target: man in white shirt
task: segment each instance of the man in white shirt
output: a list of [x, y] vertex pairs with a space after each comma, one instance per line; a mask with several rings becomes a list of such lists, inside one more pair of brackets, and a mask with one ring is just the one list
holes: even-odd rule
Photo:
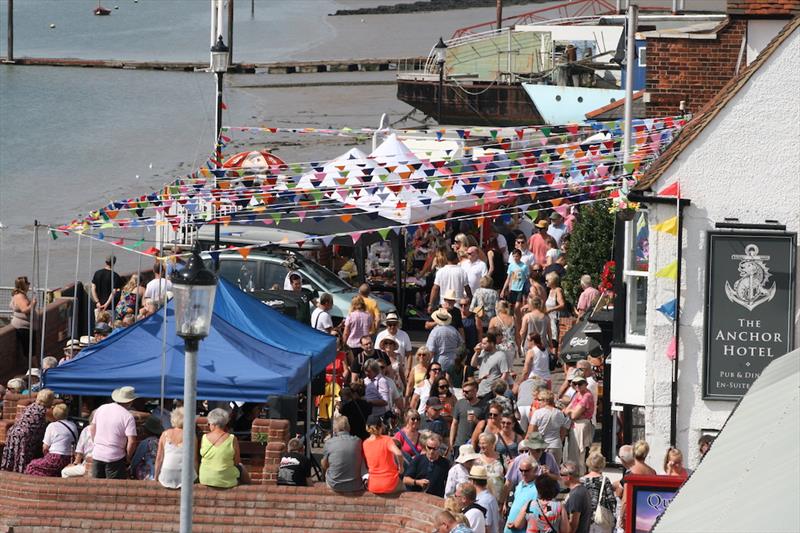
[[477, 492], [475, 486], [469, 482], [465, 482], [458, 485], [455, 494], [456, 499], [460, 506], [462, 512], [466, 518], [470, 527], [474, 533], [485, 533], [486, 529], [486, 520], [485, 515], [486, 511], [483, 507], [476, 503]]
[[555, 240], [558, 247], [560, 248], [564, 237], [569, 231], [565, 223], [563, 217], [558, 212], [554, 211], [550, 215], [550, 224], [546, 232]]
[[153, 269], [155, 276], [146, 286], [144, 297], [144, 301], [151, 300], [159, 306], [163, 305], [166, 294], [172, 290], [172, 282], [162, 276], [164, 267], [162, 266], [161, 262], [156, 262]]
[[466, 272], [469, 287], [473, 294], [479, 287], [480, 278], [488, 273], [488, 269], [486, 265], [479, 257], [477, 247], [472, 246], [467, 249], [467, 259], [461, 262], [460, 266]]
[[322, 293], [319, 298], [317, 306], [312, 313], [311, 318], [311, 323], [312, 327], [325, 333], [331, 334], [333, 327], [333, 323], [329, 311], [333, 306], [333, 299], [331, 294], [326, 293]]
[[441, 268], [436, 273], [427, 311], [430, 313], [437, 307], [436, 302], [440, 305], [444, 302], [444, 294], [451, 290], [455, 291], [455, 301], [459, 302], [466, 292], [467, 298], [471, 300], [472, 295], [467, 276], [463, 269], [459, 265], [459, 261], [458, 256], [455, 251], [449, 250], [446, 255], [448, 264]]
[[410, 368], [410, 358], [413, 350], [411, 340], [408, 334], [400, 328], [400, 320], [397, 312], [389, 312], [386, 316], [385, 321], [386, 329], [379, 332], [376, 338], [375, 345], [380, 346], [382, 340], [387, 337], [394, 337], [398, 345], [398, 353], [403, 356], [403, 360], [405, 364], [405, 368]]

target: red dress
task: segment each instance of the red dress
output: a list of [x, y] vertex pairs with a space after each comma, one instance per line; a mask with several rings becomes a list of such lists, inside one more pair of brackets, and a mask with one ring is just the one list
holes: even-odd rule
[[393, 493], [399, 484], [399, 470], [393, 454], [390, 449], [392, 440], [389, 436], [381, 435], [374, 438], [369, 438], [362, 443], [363, 450], [369, 472], [368, 487], [369, 491], [376, 494], [386, 494]]

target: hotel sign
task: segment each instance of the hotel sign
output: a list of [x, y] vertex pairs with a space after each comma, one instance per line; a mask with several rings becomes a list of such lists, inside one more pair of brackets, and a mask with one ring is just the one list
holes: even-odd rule
[[797, 266], [795, 262], [796, 234], [709, 232], [706, 288], [704, 376], [704, 399], [735, 400], [743, 396], [762, 371], [769, 363], [793, 349], [795, 281], [797, 277]]

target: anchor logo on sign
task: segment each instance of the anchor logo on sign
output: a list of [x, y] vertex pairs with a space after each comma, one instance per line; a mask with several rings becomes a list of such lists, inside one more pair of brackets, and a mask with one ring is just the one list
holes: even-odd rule
[[771, 259], [769, 255], [759, 255], [759, 247], [752, 243], [745, 247], [745, 255], [733, 254], [731, 260], [739, 260], [738, 270], [740, 277], [731, 288], [727, 280], [725, 284], [725, 291], [729, 300], [742, 306], [751, 311], [761, 304], [772, 300], [776, 292], [776, 285], [774, 281], [770, 288], [765, 287], [771, 276], [765, 262]]

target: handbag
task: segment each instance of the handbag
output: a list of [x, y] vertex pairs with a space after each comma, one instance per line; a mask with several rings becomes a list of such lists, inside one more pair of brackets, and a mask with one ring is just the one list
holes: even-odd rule
[[474, 309], [474, 313], [476, 317], [482, 319], [484, 318], [486, 313], [483, 305], [479, 305]]
[[602, 501], [604, 494], [604, 488], [606, 480], [604, 475], [601, 484], [600, 492], [599, 492], [597, 505], [593, 515], [593, 523], [605, 531], [613, 531], [616, 522], [614, 518], [613, 513], [602, 505]]

